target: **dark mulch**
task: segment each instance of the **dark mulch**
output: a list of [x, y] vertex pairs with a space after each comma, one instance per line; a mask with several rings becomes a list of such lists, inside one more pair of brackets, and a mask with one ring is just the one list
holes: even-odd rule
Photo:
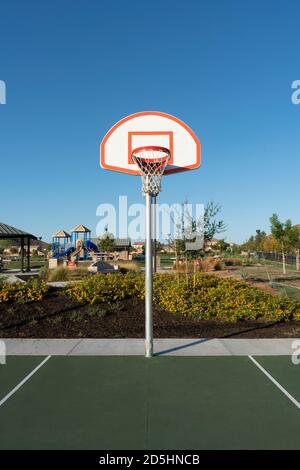
[[[46, 299], [40, 302], [0, 304], [0, 337], [70, 338], [80, 337], [101, 338], [144, 338], [144, 303], [138, 299], [130, 299], [111, 305], [102, 304], [96, 305], [82, 305], [56, 292], [52, 292]], [[300, 337], [300, 322], [293, 321], [282, 323], [266, 323], [259, 321], [242, 321], [233, 324], [209, 320], [210, 321], [198, 320], [167, 312], [155, 307], [154, 312], [154, 335], [158, 338], [170, 338], [174, 337], [189, 338], [203, 337], [208, 338], [216, 337], [257, 338], [293, 337]]]

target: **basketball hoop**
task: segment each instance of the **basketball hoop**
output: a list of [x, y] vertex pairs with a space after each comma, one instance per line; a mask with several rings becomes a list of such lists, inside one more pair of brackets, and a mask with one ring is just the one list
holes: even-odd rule
[[170, 152], [168, 148], [157, 146], [145, 146], [134, 149], [132, 153], [132, 158], [139, 168], [142, 179], [142, 192], [145, 194], [149, 194], [155, 197], [161, 190], [161, 182], [163, 174], [170, 158]]
[[145, 353], [146, 357], [152, 357], [153, 353], [153, 270], [155, 273], [156, 237], [156, 199], [161, 190], [162, 176], [200, 167], [201, 147], [200, 142], [195, 133], [186, 124], [176, 117], [157, 111], [146, 111], [133, 114], [122, 119], [109, 130], [101, 142], [100, 151], [100, 164], [104, 169], [135, 175], [142, 175], [142, 191], [145, 197]]

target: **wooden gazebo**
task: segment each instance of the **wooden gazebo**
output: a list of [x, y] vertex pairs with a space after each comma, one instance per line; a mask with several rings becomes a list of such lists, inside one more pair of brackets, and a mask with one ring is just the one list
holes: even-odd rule
[[31, 240], [37, 240], [38, 237], [6, 224], [0, 222], [0, 240], [6, 239], [15, 240], [20, 240], [21, 256], [21, 268], [22, 272], [24, 271], [25, 245], [27, 246], [27, 262], [26, 271], [30, 271], [30, 244]]

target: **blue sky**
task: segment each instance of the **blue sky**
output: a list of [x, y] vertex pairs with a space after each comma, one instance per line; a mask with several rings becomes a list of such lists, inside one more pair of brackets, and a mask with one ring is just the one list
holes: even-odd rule
[[258, 228], [269, 230], [268, 217], [276, 211], [282, 219], [290, 218], [300, 224], [300, 213], [298, 193], [300, 168], [300, 107], [291, 103], [291, 82], [300, 78], [299, 27], [300, 5], [298, 1], [265, 1], [137, 0], [75, 0], [28, 1], [2, 0], [0, 5], [0, 78], [7, 84], [7, 105], [0, 105], [0, 171], [1, 221], [30, 231], [46, 240], [58, 229], [70, 230], [73, 226], [82, 223], [95, 230], [97, 222], [96, 207], [101, 203], [116, 203], [118, 196], [127, 194], [130, 202], [141, 202], [139, 178], [102, 170], [99, 166], [99, 143], [109, 128], [126, 115], [143, 110], [156, 110], [173, 114], [188, 123], [201, 139], [203, 164], [199, 170], [165, 178], [159, 201], [168, 203], [180, 202], [187, 198], [191, 203], [213, 201], [222, 204], [222, 217], [228, 225], [226, 240], [242, 242]]

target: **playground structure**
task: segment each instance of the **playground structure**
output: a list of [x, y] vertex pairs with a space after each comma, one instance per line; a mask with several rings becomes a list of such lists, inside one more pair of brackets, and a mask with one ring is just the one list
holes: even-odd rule
[[97, 259], [100, 254], [99, 250], [96, 244], [91, 241], [91, 230], [83, 225], [79, 225], [71, 230], [71, 234], [63, 230], [61, 230], [54, 234], [52, 238], [52, 256], [50, 261], [49, 259], [49, 267], [53, 267], [58, 264], [58, 261], [62, 259], [64, 260], [76, 262], [81, 261], [93, 260]]

